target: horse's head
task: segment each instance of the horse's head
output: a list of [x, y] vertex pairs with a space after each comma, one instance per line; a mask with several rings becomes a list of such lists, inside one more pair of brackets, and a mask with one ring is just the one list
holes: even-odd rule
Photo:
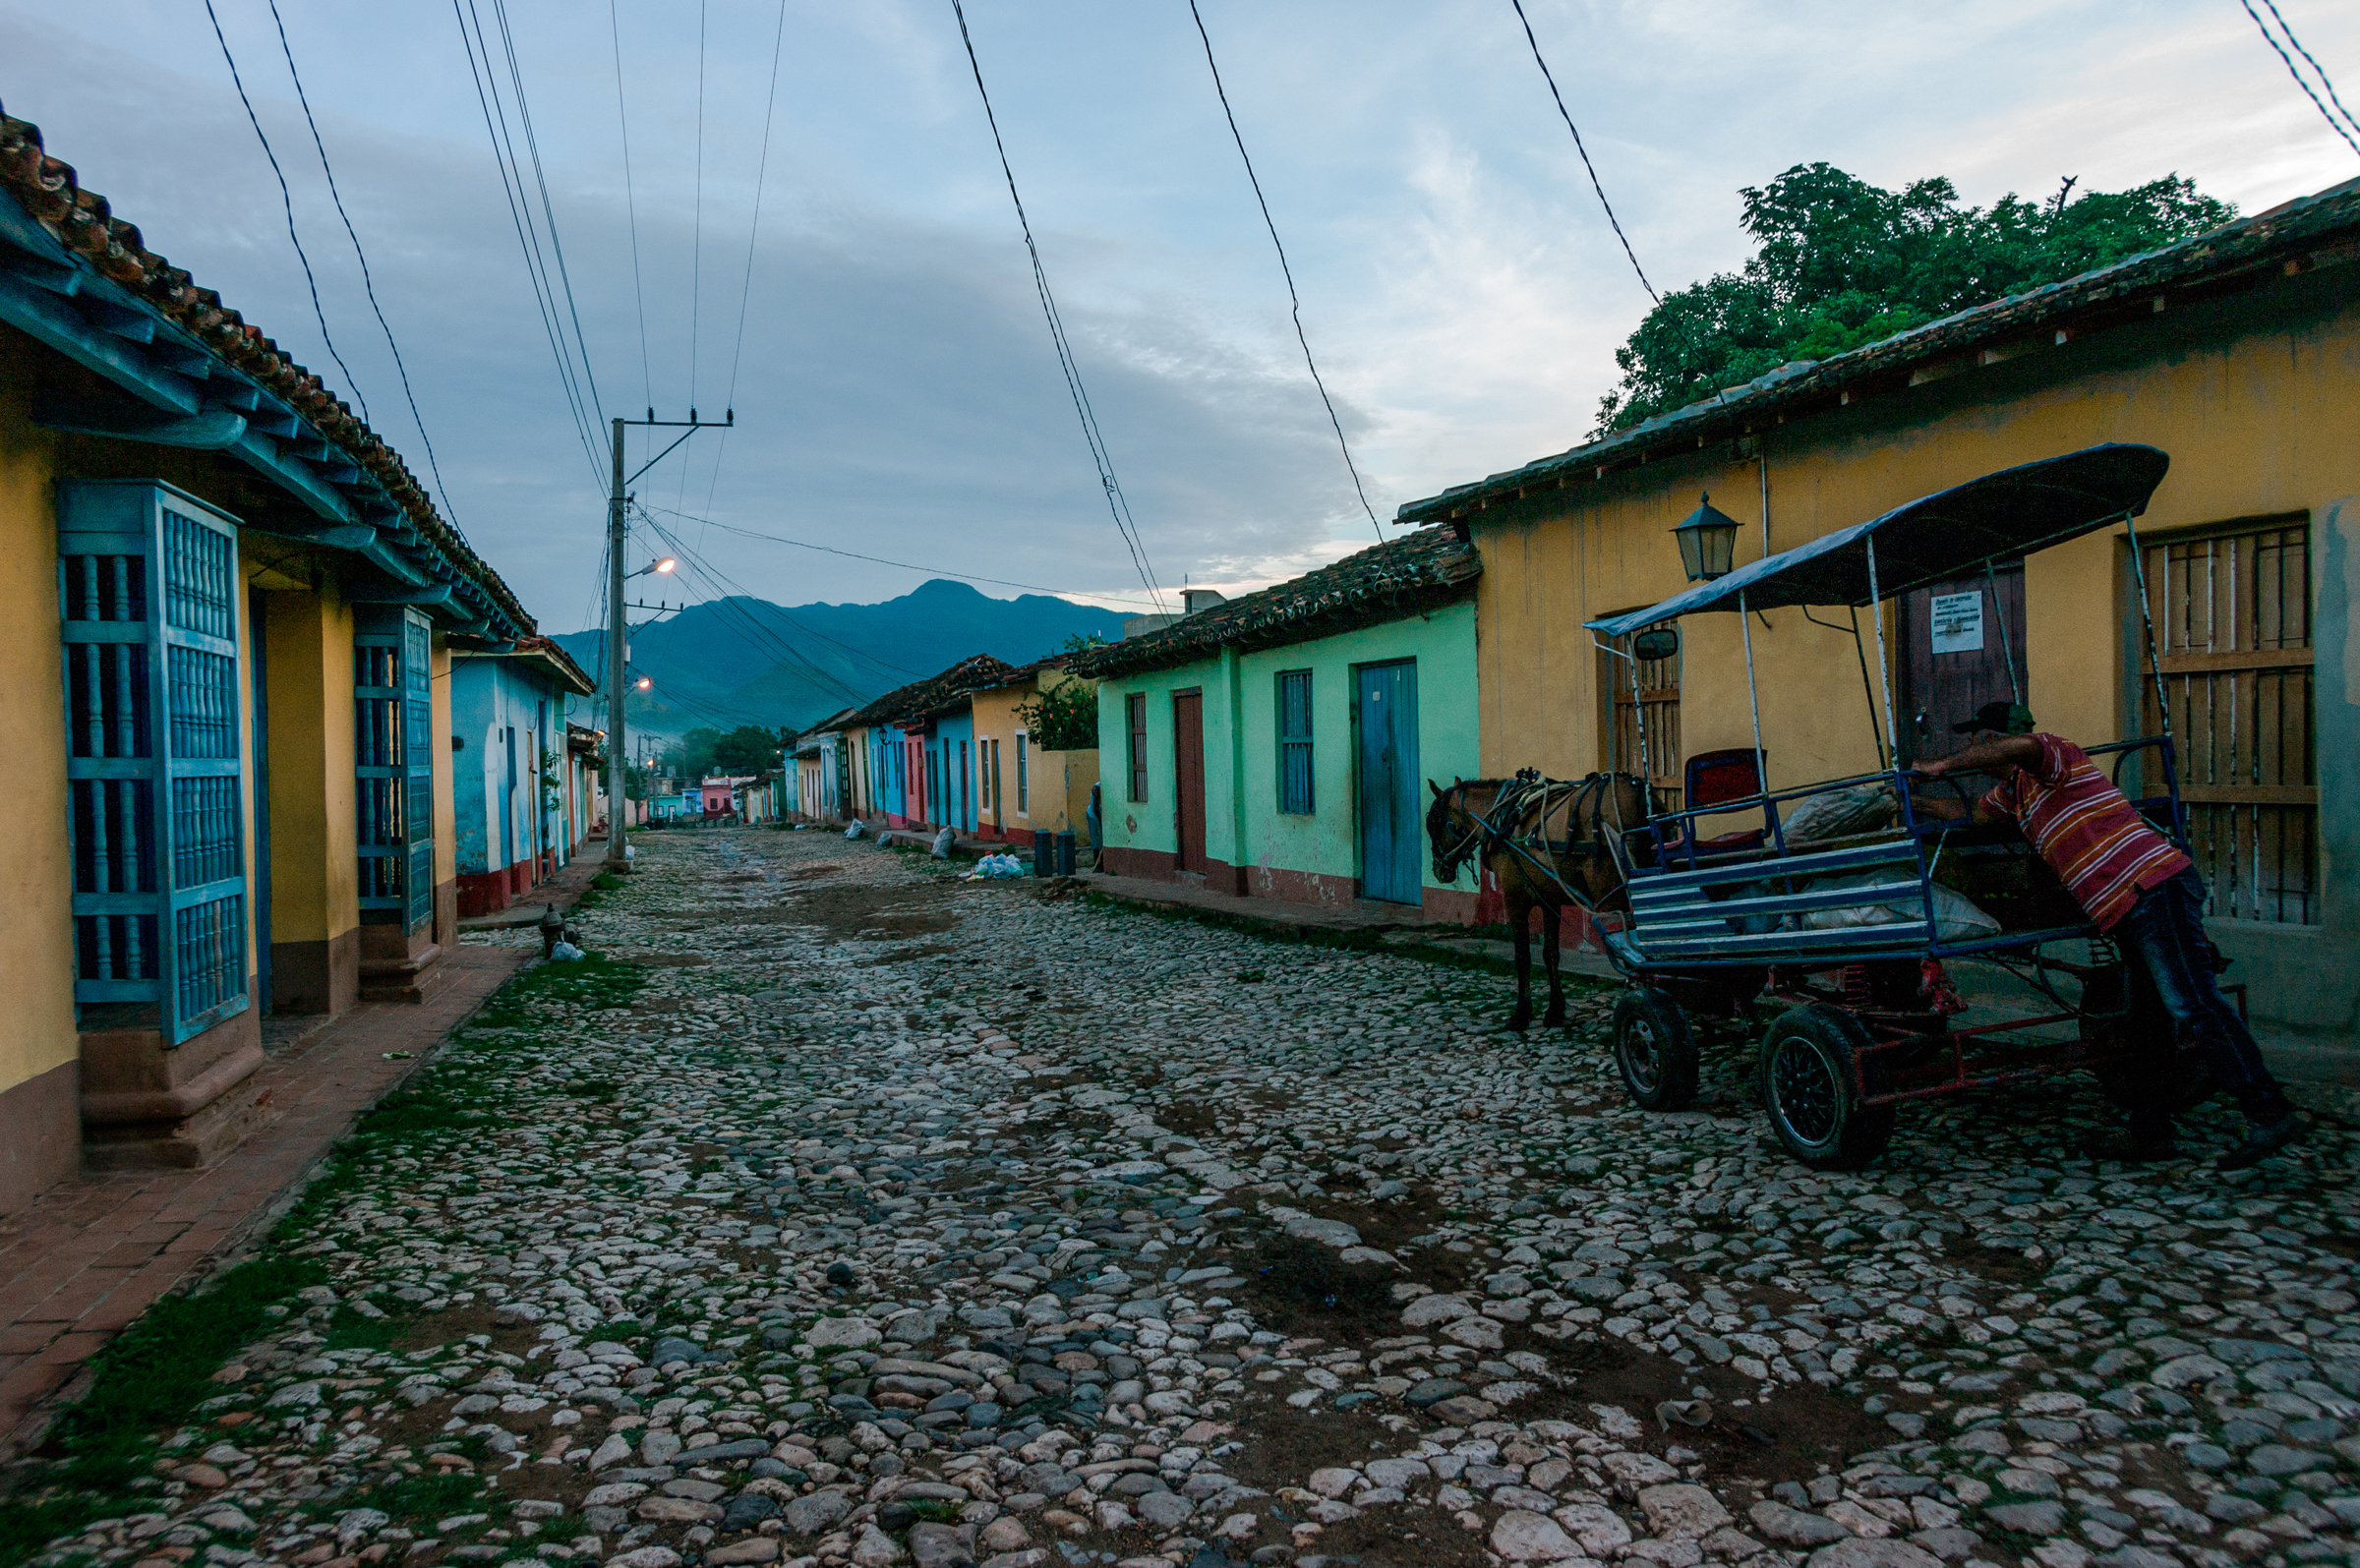
[[1482, 843], [1482, 826], [1467, 806], [1465, 782], [1456, 779], [1447, 790], [1428, 781], [1433, 798], [1426, 814], [1426, 831], [1429, 839], [1435, 879], [1442, 884], [1452, 884]]

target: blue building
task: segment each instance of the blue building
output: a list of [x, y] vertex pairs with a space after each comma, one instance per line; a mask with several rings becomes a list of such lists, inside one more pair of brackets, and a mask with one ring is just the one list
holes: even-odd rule
[[531, 637], [475, 650], [454, 647], [450, 682], [453, 785], [459, 911], [463, 917], [502, 910], [569, 860], [575, 843], [565, 807], [565, 738], [569, 703], [587, 709], [594, 683], [562, 649], [544, 637]]

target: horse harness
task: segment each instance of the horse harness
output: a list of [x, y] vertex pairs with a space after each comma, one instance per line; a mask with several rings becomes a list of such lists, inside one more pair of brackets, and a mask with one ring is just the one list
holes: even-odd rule
[[[1456, 861], [1478, 838], [1495, 842], [1555, 885], [1569, 901], [1587, 909], [1588, 901], [1565, 882], [1558, 867], [1558, 858], [1583, 842], [1579, 835], [1583, 808], [1589, 806], [1591, 823], [1589, 854], [1593, 860], [1606, 860], [1609, 854], [1601, 825], [1605, 795], [1615, 780], [1610, 772], [1594, 772], [1575, 782], [1545, 779], [1537, 769], [1523, 769], [1503, 787], [1489, 811], [1479, 818], [1469, 814], [1473, 826], [1449, 854]], [[1569, 795], [1568, 837], [1562, 842], [1549, 839], [1545, 826], [1558, 800]], [[1535, 826], [1533, 837], [1520, 837], [1513, 829], [1529, 813]]]

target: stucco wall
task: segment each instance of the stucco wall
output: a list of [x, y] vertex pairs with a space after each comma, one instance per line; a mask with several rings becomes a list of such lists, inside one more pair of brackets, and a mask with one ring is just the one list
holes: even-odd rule
[[[2244, 518], [2302, 512], [2312, 520], [2324, 920], [2316, 927], [2214, 921], [2215, 939], [2238, 962], [2256, 1014], [2293, 1027], [2348, 1037], [2360, 1011], [2360, 891], [2349, 869], [2360, 860], [2360, 825], [2350, 784], [2356, 754], [2349, 554], [2360, 462], [2350, 424], [2360, 400], [2360, 309], [2350, 266], [1958, 374], [1757, 432], [1768, 467], [1770, 550], [1783, 550], [1978, 474], [2109, 440], [2147, 442], [2171, 454], [2171, 469], [2138, 527], [2143, 538]], [[1716, 505], [1740, 521], [1739, 564], [1762, 554], [1760, 468], [1723, 442], [1477, 513], [1483, 771], [1496, 777], [1526, 766], [1572, 778], [1604, 765], [1598, 661], [1584, 619], [1656, 602], [1685, 586], [1671, 530], [1708, 489]], [[2044, 728], [2089, 742], [2122, 737], [2138, 718], [2130, 671], [2138, 638], [2121, 529], [2034, 554], [2026, 567], [2027, 699]], [[1784, 609], [1753, 624], [1770, 782], [1781, 786], [1873, 768], [1877, 758], [1851, 641]], [[1751, 744], [1739, 620], [1710, 613], [1682, 622], [1681, 723], [1685, 753]]]
[[[1428, 613], [1312, 641], [1099, 682], [1100, 768], [1106, 847], [1168, 856], [1177, 852], [1176, 783], [1172, 696], [1196, 688], [1204, 697], [1208, 859], [1244, 872], [1248, 892], [1284, 897], [1345, 897], [1360, 875], [1354, 709], [1357, 666], [1411, 660], [1417, 663], [1420, 774], [1441, 783], [1475, 774], [1479, 763], [1475, 605], [1464, 601]], [[1300, 668], [1312, 670], [1314, 811], [1306, 816], [1278, 811], [1277, 675]], [[1147, 694], [1148, 801], [1131, 801], [1126, 700], [1134, 692]], [[1428, 864], [1421, 884], [1440, 891]]]

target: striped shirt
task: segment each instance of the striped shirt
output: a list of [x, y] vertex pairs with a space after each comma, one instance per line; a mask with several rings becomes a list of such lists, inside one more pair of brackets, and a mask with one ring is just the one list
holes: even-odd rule
[[2015, 820], [2036, 850], [2053, 869], [2099, 929], [2109, 929], [2128, 912], [2141, 894], [2191, 868], [2191, 859], [2145, 822], [2128, 800], [2081, 748], [2053, 734], [2036, 733], [2041, 756], [2033, 768], [2012, 768], [1982, 801], [1989, 810]]

